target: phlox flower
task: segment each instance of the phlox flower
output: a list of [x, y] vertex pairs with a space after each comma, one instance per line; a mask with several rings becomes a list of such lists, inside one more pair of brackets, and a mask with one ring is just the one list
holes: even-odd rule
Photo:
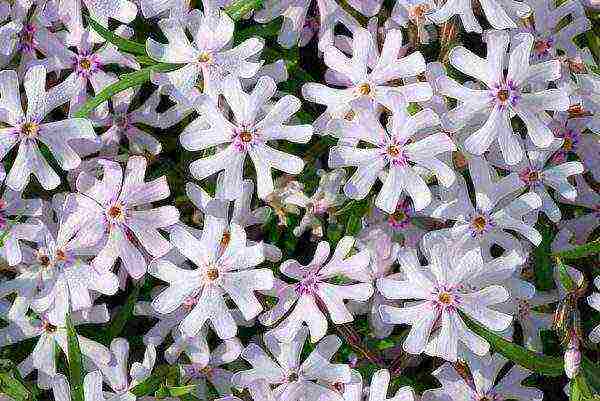
[[[270, 325], [278, 325], [270, 332], [281, 341], [291, 341], [305, 322], [308, 327], [311, 335], [311, 341], [315, 342], [322, 338], [326, 333], [328, 325], [326, 313], [334, 324], [341, 324], [351, 322], [354, 318], [345, 305], [344, 300], [367, 301], [373, 293], [373, 284], [354, 279], [368, 274], [359, 274], [367, 268], [369, 261], [369, 252], [365, 249], [349, 257], [355, 241], [353, 237], [344, 237], [339, 241], [333, 254], [330, 259], [330, 245], [324, 241], [319, 242], [313, 259], [308, 266], [304, 266], [295, 260], [287, 260], [281, 264], [280, 271], [286, 276], [296, 281], [295, 283], [277, 282], [275, 288], [274, 295], [278, 298], [278, 302], [275, 306], [260, 317], [261, 324]], [[336, 284], [333, 278], [339, 275], [343, 275], [354, 281], [360, 281], [354, 284]]]
[[[0, 345], [4, 346], [20, 342], [27, 339], [39, 337], [31, 354], [18, 366], [20, 374], [24, 377], [37, 369], [38, 373], [37, 383], [39, 387], [45, 389], [50, 388], [53, 379], [57, 373], [56, 359], [56, 351], [61, 350], [66, 356], [68, 348], [66, 328], [50, 321], [43, 314], [40, 318], [26, 318], [11, 323], [7, 326], [0, 329]], [[77, 335], [83, 359], [96, 365], [109, 363], [111, 359], [111, 353], [105, 346], [79, 335]], [[74, 312], [71, 317], [74, 326], [86, 324], [100, 324], [109, 322], [109, 314], [105, 304]]]
[[24, 252], [25, 254], [25, 259], [29, 259], [33, 256], [32, 251], [24, 242], [34, 242], [38, 239], [41, 232], [42, 226], [37, 220], [29, 219], [31, 217], [38, 217], [42, 215], [43, 201], [40, 199], [22, 199], [22, 193], [14, 191], [6, 187], [0, 201], [0, 229], [1, 235], [0, 257], [6, 261], [9, 266], [14, 266], [22, 262]]
[[111, 360], [107, 363], [98, 364], [98, 367], [102, 373], [104, 380], [112, 390], [111, 392], [105, 392], [108, 401], [135, 400], [136, 396], [130, 392], [135, 386], [150, 377], [157, 357], [155, 349], [153, 345], [147, 345], [144, 354], [142, 362], [135, 362], [132, 364], [128, 374], [129, 345], [126, 339], [122, 338], [114, 338], [110, 345], [110, 349], [112, 356]]
[[76, 185], [78, 191], [75, 195], [78, 210], [73, 213], [84, 222], [82, 229], [76, 234], [75, 239], [90, 237], [97, 239], [99, 250], [92, 260], [92, 266], [98, 269], [107, 270], [111, 269], [119, 257], [124, 268], [132, 278], [137, 279], [143, 276], [146, 271], [147, 265], [143, 251], [154, 257], [160, 257], [170, 250], [171, 244], [160, 234], [159, 229], [164, 229], [178, 222], [180, 213], [174, 206], [146, 207], [154, 202], [167, 198], [170, 193], [165, 175], [149, 182], [144, 182], [147, 163], [143, 157], [133, 156], [128, 159], [125, 175], [121, 166], [116, 162], [105, 160], [98, 160], [103, 172], [102, 180], [85, 171], [78, 176]]
[[232, 381], [235, 385], [244, 388], [249, 387], [259, 381], [265, 381], [269, 384], [275, 386], [273, 393], [277, 399], [284, 399], [288, 401], [295, 401], [311, 399], [325, 401], [343, 401], [342, 397], [337, 391], [330, 388], [331, 385], [349, 383], [351, 376], [350, 368], [346, 365], [329, 362], [341, 345], [341, 341], [335, 336], [331, 335], [323, 338], [305, 360], [301, 363], [301, 353], [308, 335], [308, 329], [302, 326], [288, 342], [282, 342], [268, 334], [264, 335], [264, 343], [271, 356], [258, 345], [251, 343], [242, 352], [241, 357], [252, 365], [251, 369], [238, 372], [234, 374]]
[[284, 124], [300, 109], [301, 103], [297, 98], [289, 94], [280, 99], [266, 112], [262, 108], [274, 94], [277, 86], [271, 77], [261, 77], [251, 93], [244, 92], [238, 79], [230, 76], [223, 84], [223, 94], [235, 118], [235, 122], [229, 120], [211, 99], [203, 96], [197, 103], [198, 110], [204, 117], [198, 118], [188, 125], [181, 135], [180, 140], [184, 148], [191, 151], [198, 151], [211, 148], [218, 145], [226, 145], [211, 156], [196, 160], [189, 165], [190, 171], [196, 179], [204, 179], [224, 169], [222, 196], [226, 199], [234, 199], [240, 195], [243, 189], [243, 172], [245, 157], [250, 156], [256, 170], [257, 194], [262, 200], [274, 191], [271, 169], [276, 169], [289, 174], [299, 174], [304, 166], [304, 161], [300, 158], [269, 146], [268, 141], [285, 140], [298, 143], [305, 143], [309, 141], [313, 131], [311, 125], [290, 125]]
[[205, 323], [210, 322], [217, 335], [223, 339], [230, 338], [236, 335], [237, 325], [225, 302], [226, 294], [240, 310], [245, 319], [252, 319], [262, 311], [262, 307], [255, 295], [255, 291], [271, 289], [273, 284], [273, 272], [267, 268], [255, 268], [264, 261], [264, 256], [262, 243], [247, 246], [246, 234], [238, 224], [232, 224], [225, 237], [227, 225], [221, 220], [208, 216], [205, 222], [201, 238], [197, 238], [181, 227], [176, 226], [171, 229], [170, 234], [171, 243], [188, 259], [195, 265], [195, 269], [183, 269], [164, 259], [157, 259], [150, 264], [149, 273], [158, 278], [169, 283], [169, 287], [156, 296], [152, 302], [153, 309], [164, 314], [173, 312], [190, 298], [194, 298], [194, 305], [190, 313], [181, 321], [180, 328], [185, 335], [192, 336], [199, 332]]
[[408, 77], [415, 76], [425, 71], [425, 62], [421, 52], [414, 52], [405, 57], [399, 57], [399, 52], [402, 45], [402, 34], [400, 30], [392, 30], [388, 31], [380, 53], [373, 36], [366, 28], [355, 31], [352, 41], [352, 57], [347, 56], [335, 46], [328, 46], [324, 51], [324, 62], [332, 70], [337, 82], [342, 88], [332, 88], [320, 83], [307, 83], [303, 85], [302, 90], [303, 97], [309, 101], [327, 106], [326, 110], [315, 122], [316, 130], [323, 134], [327, 133], [327, 126], [332, 119], [345, 119], [352, 120], [354, 112], [352, 102], [358, 99], [367, 99], [387, 106], [389, 94], [394, 93], [403, 95], [408, 102], [424, 101], [431, 98], [432, 94], [430, 85], [425, 82], [418, 82], [407, 85], [396, 85], [397, 80]]
[[529, 80], [533, 77], [542, 82], [551, 81], [560, 78], [560, 62], [556, 60], [530, 65], [530, 56], [535, 38], [530, 34], [520, 34], [513, 37], [508, 66], [508, 72], [504, 74], [504, 59], [509, 43], [509, 34], [504, 31], [486, 31], [487, 58], [483, 59], [461, 46], [453, 48], [448, 55], [451, 64], [460, 71], [475, 78], [485, 84], [486, 89], [470, 89], [446, 76], [439, 77], [436, 83], [441, 94], [458, 100], [459, 105], [443, 116], [445, 124], [453, 130], [458, 130], [463, 127], [476, 116], [486, 116], [485, 123], [465, 139], [464, 146], [467, 151], [476, 155], [481, 155], [489, 148], [493, 141], [497, 141], [505, 161], [511, 165], [518, 163], [524, 155], [519, 135], [514, 134], [511, 124], [512, 115], [516, 114], [525, 123], [527, 134], [535, 146], [546, 149], [554, 142], [554, 135], [546, 123], [550, 119], [545, 110], [566, 111], [570, 104], [566, 93], [558, 89], [550, 89], [533, 92], [528, 91]]
[[[443, 186], [448, 187], [455, 181], [454, 170], [435, 156], [457, 149], [451, 139], [442, 132], [420, 135], [422, 131], [435, 126], [439, 121], [434, 112], [428, 109], [419, 112], [412, 116], [407, 113], [407, 103], [401, 97], [394, 97], [392, 113], [388, 120], [387, 129], [383, 128], [374, 114], [365, 110], [359, 111], [353, 121], [340, 120], [336, 121], [335, 135], [339, 138], [338, 145], [330, 149], [329, 166], [333, 168], [356, 166], [357, 169], [344, 186], [344, 191], [351, 199], [363, 199], [368, 195], [376, 180], [380, 178], [383, 185], [376, 198], [375, 205], [388, 213], [393, 213], [404, 191], [409, 195], [416, 211], [424, 209], [431, 202], [431, 193], [426, 183], [419, 174], [421, 169], [432, 171]], [[360, 141], [366, 143], [368, 147], [358, 147]]]
[[465, 180], [460, 176], [444, 198], [431, 205], [429, 212], [433, 218], [449, 220], [455, 222], [450, 231], [452, 236], [463, 241], [478, 244], [486, 255], [490, 254], [493, 245], [498, 245], [505, 250], [522, 250], [521, 244], [512, 232], [515, 231], [537, 246], [542, 242], [542, 235], [524, 218], [542, 206], [542, 199], [535, 192], [528, 192], [519, 195], [525, 185], [517, 174], [500, 177], [495, 169], [484, 158], [472, 157], [469, 161], [469, 171], [475, 190], [475, 203], [471, 200]]
[[70, 142], [81, 139], [96, 141], [96, 135], [89, 120], [80, 118], [74, 118], [51, 122], [44, 121], [52, 110], [68, 101], [73, 92], [73, 86], [66, 81], [46, 91], [46, 69], [42, 66], [35, 66], [27, 71], [23, 83], [27, 100], [27, 112], [23, 110], [17, 75], [13, 70], [0, 71], [0, 95], [3, 100], [3, 107], [0, 113], [0, 120], [9, 126], [0, 129], [2, 133], [0, 141], [0, 159], [4, 160], [10, 150], [18, 144], [18, 152], [6, 178], [6, 184], [13, 190], [22, 191], [29, 182], [31, 175], [35, 176], [44, 189], [49, 190], [56, 188], [60, 183], [60, 178], [39, 150], [39, 143], [45, 144], [62, 169], [70, 170], [79, 166], [81, 160], [75, 149], [71, 146]]
[[[385, 297], [392, 299], [416, 301], [403, 307], [383, 305], [380, 310], [384, 322], [395, 324], [408, 324], [412, 326], [403, 346], [408, 353], [415, 354], [425, 353], [452, 361], [457, 361], [460, 342], [479, 355], [485, 355], [489, 349], [489, 344], [482, 338], [473, 333], [464, 322], [462, 315], [474, 320], [488, 329], [495, 331], [506, 330], [512, 321], [511, 315], [494, 310], [493, 306], [508, 300], [509, 292], [501, 285], [493, 284], [472, 292], [468, 287], [472, 274], [487, 270], [479, 248], [473, 248], [469, 250], [460, 249], [461, 245], [443, 241], [437, 241], [427, 245], [426, 256], [430, 262], [426, 269], [421, 266], [415, 250], [408, 250], [400, 254], [398, 259], [406, 280], [396, 280], [392, 278], [383, 278], [378, 280], [377, 287]], [[515, 266], [515, 258], [505, 258], [496, 262]], [[493, 264], [493, 260], [487, 263]]]
[[227, 369], [224, 365], [232, 362], [238, 359], [242, 351], [243, 347], [240, 341], [236, 338], [230, 338], [222, 341], [210, 354], [209, 360], [204, 363], [181, 364], [182, 374], [182, 379], [189, 383], [197, 386], [193, 393], [198, 399], [206, 399], [209, 391], [208, 384], [215, 388], [219, 394], [225, 396], [232, 393], [232, 380], [233, 373]]
[[[600, 293], [595, 292], [588, 296], [587, 300], [590, 306], [596, 310], [600, 311]], [[598, 325], [589, 333], [590, 340], [596, 343], [600, 342], [600, 325]], [[600, 278], [596, 277], [594, 283], [597, 289], [600, 289]]]
[[[225, 77], [230, 76], [237, 78], [249, 78], [255, 75], [263, 62], [253, 60], [263, 49], [264, 41], [258, 38], [251, 38], [244, 41], [235, 47], [231, 47], [234, 29], [234, 22], [225, 12], [221, 10], [210, 0], [203, 0], [203, 12], [199, 10], [192, 10], [186, 18], [188, 23], [183, 25], [181, 20], [176, 18], [161, 19], [158, 24], [168, 41], [166, 45], [149, 38], [146, 45], [148, 55], [158, 61], [171, 63], [184, 64], [181, 68], [163, 75], [158, 79], [161, 83], [173, 85], [178, 99], [185, 103], [199, 94], [196, 84], [201, 84], [202, 91], [216, 101], [218, 96], [222, 91], [222, 84]], [[192, 43], [188, 38], [186, 31], [193, 37]]]
[[421, 399], [423, 401], [453, 401], [474, 400], [482, 401], [487, 400], [498, 400], [509, 399], [519, 401], [541, 401], [543, 397], [543, 392], [535, 388], [523, 386], [521, 382], [533, 373], [517, 365], [514, 366], [499, 378], [497, 377], [509, 360], [498, 354], [483, 356], [478, 356], [465, 352], [464, 363], [469, 368], [470, 374], [468, 379], [461, 375], [453, 365], [446, 363], [432, 373], [443, 387], [425, 391]]
[[[511, 0], [478, 0], [489, 23], [496, 29], [517, 28], [515, 20], [526, 17], [531, 13], [531, 9], [527, 2]], [[448, 0], [436, 11], [428, 17], [438, 24], [447, 21], [455, 15], [459, 16], [465, 30], [469, 32], [476, 32], [481, 33], [482, 29], [475, 16], [473, 9], [474, 6], [471, 0]]]
[[370, 386], [363, 388], [362, 376], [356, 371], [352, 371], [352, 381], [343, 386], [344, 401], [415, 401], [416, 397], [413, 390], [409, 386], [404, 386], [398, 389], [393, 397], [387, 399], [388, 390], [390, 382], [390, 373], [384, 369], [375, 371], [371, 378]]

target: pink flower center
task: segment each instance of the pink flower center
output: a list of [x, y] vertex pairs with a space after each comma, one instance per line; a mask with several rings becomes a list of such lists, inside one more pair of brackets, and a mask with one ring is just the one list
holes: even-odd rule
[[533, 186], [538, 185], [541, 181], [543, 176], [543, 172], [541, 171], [528, 168], [527, 168], [522, 171], [519, 174], [520, 179], [525, 183], [531, 186]]
[[409, 8], [408, 12], [409, 14], [409, 18], [414, 21], [417, 22], [421, 22], [424, 18], [426, 13], [430, 11], [430, 9], [431, 9], [429, 5], [424, 3], [425, 4], [420, 4]]
[[496, 104], [503, 108], [516, 105], [520, 99], [520, 92], [511, 80], [506, 83], [500, 83], [495, 85], [491, 91], [491, 95], [493, 99]]
[[241, 152], [245, 152], [246, 151], [257, 143], [259, 139], [257, 133], [247, 127], [241, 127], [236, 130], [233, 136], [232, 142], [235, 149]]
[[315, 273], [311, 273], [301, 281], [295, 285], [295, 289], [296, 293], [300, 295], [307, 294], [314, 294], [317, 290], [318, 285], [319, 281]]
[[477, 213], [473, 215], [470, 221], [471, 236], [474, 238], [489, 231], [489, 230], [495, 226], [494, 222], [489, 214], [485, 213]]
[[74, 65], [74, 69], [80, 76], [87, 77], [99, 70], [101, 68], [101, 64], [96, 55], [92, 54], [82, 54], [77, 56]]

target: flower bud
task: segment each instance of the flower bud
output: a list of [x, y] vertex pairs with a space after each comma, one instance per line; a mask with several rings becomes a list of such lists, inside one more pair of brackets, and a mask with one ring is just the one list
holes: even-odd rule
[[570, 379], [574, 378], [578, 373], [580, 368], [581, 362], [581, 353], [579, 347], [579, 340], [576, 334], [572, 333], [564, 355], [564, 369], [567, 376]]

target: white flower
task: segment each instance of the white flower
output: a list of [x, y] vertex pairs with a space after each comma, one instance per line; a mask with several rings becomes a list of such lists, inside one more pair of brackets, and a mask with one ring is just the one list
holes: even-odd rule
[[96, 135], [89, 120], [80, 118], [76, 118], [52, 122], [44, 122], [50, 111], [68, 101], [73, 89], [70, 83], [66, 81], [46, 91], [46, 69], [42, 66], [35, 66], [28, 70], [23, 83], [27, 99], [27, 112], [25, 113], [22, 106], [17, 73], [11, 69], [0, 72], [0, 95], [3, 101], [3, 107], [0, 113], [0, 120], [9, 126], [0, 129], [0, 159], [5, 159], [8, 152], [18, 144], [18, 154], [8, 173], [6, 183], [12, 190], [21, 191], [27, 186], [31, 175], [35, 176], [46, 191], [56, 188], [60, 183], [60, 178], [47, 161], [39, 149], [39, 143], [46, 145], [62, 169], [70, 170], [79, 166], [81, 159], [69, 142], [79, 139], [96, 140]]
[[345, 89], [332, 88], [319, 83], [307, 83], [302, 88], [303, 97], [307, 100], [327, 106], [326, 112], [315, 121], [315, 127], [320, 128], [321, 133], [326, 133], [327, 125], [331, 119], [352, 118], [353, 110], [352, 100], [361, 99], [368, 99], [387, 106], [389, 94], [394, 93], [403, 95], [408, 102], [424, 101], [430, 99], [432, 95], [431, 87], [428, 83], [418, 82], [408, 85], [396, 86], [391, 82], [399, 79], [415, 76], [425, 71], [425, 62], [421, 52], [415, 52], [404, 58], [399, 58], [399, 52], [402, 45], [402, 34], [400, 30], [391, 30], [387, 33], [381, 54], [371, 33], [363, 28], [355, 32], [352, 42], [352, 58], [347, 57], [344, 53], [334, 46], [327, 47], [324, 52], [324, 62], [334, 73], [337, 80]]
[[325, 313], [326, 311], [334, 324], [341, 324], [351, 322], [353, 317], [344, 303], [345, 300], [367, 301], [374, 291], [371, 283], [359, 282], [355, 284], [338, 285], [333, 282], [334, 276], [343, 275], [353, 280], [368, 275], [360, 273], [366, 269], [369, 262], [369, 253], [366, 249], [348, 257], [354, 245], [354, 237], [344, 237], [339, 241], [331, 259], [327, 261], [330, 255], [330, 245], [324, 241], [319, 242], [313, 259], [309, 265], [304, 266], [295, 260], [288, 260], [281, 264], [280, 272], [298, 282], [291, 284], [280, 281], [275, 282], [274, 294], [278, 299], [278, 303], [259, 318], [264, 325], [273, 325], [278, 322], [277, 326], [271, 331], [276, 337], [283, 341], [290, 341], [302, 327], [304, 322], [308, 326], [311, 336], [311, 341], [315, 342], [322, 338], [326, 333], [328, 325]]
[[252, 343], [245, 348], [241, 356], [252, 365], [252, 369], [239, 372], [233, 375], [232, 381], [235, 385], [246, 388], [260, 381], [265, 381], [269, 384], [275, 385], [274, 394], [279, 396], [286, 401], [295, 401], [304, 400], [308, 395], [311, 399], [323, 401], [342, 401], [343, 399], [339, 393], [328, 386], [350, 382], [351, 374], [349, 365], [335, 364], [329, 362], [341, 345], [341, 341], [335, 336], [327, 336], [320, 341], [304, 362], [300, 361], [301, 353], [308, 335], [308, 330], [303, 326], [288, 342], [280, 342], [274, 337], [267, 334], [263, 337], [265, 344], [275, 361], [261, 348], [257, 345]]
[[433, 356], [438, 356], [450, 361], [456, 361], [460, 342], [479, 355], [485, 355], [489, 349], [489, 343], [469, 330], [461, 317], [461, 313], [494, 331], [501, 331], [506, 329], [512, 321], [512, 316], [496, 311], [491, 307], [508, 299], [509, 293], [504, 287], [496, 284], [487, 286], [477, 291], [471, 291], [468, 287], [471, 277], [483, 272], [495, 263], [506, 264], [506, 269], [515, 268], [515, 258], [504, 258], [485, 263], [482, 258], [480, 249], [464, 250], [458, 245], [443, 241], [437, 242], [426, 246], [426, 255], [430, 263], [426, 269], [421, 266], [415, 250], [408, 250], [400, 254], [398, 260], [407, 280], [402, 281], [386, 278], [379, 279], [377, 283], [378, 288], [384, 296], [391, 299], [412, 300], [417, 301], [402, 308], [384, 305], [380, 309], [384, 322], [395, 324], [410, 324], [412, 327], [403, 345], [407, 353], [418, 354], [424, 352]]
[[149, 273], [158, 278], [169, 283], [169, 287], [154, 298], [152, 305], [157, 311], [164, 314], [173, 312], [191, 297], [197, 299], [190, 313], [181, 321], [180, 328], [185, 335], [192, 336], [199, 332], [205, 323], [210, 322], [214, 330], [220, 338], [230, 338], [236, 335], [237, 325], [223, 298], [226, 294], [240, 309], [244, 318], [250, 319], [258, 315], [262, 310], [262, 306], [254, 295], [255, 291], [272, 289], [273, 283], [273, 273], [267, 268], [254, 268], [264, 261], [262, 242], [247, 247], [246, 233], [239, 225], [232, 224], [225, 237], [227, 225], [221, 220], [207, 216], [200, 241], [180, 226], [173, 227], [170, 232], [171, 243], [188, 259], [197, 267], [192, 270], [182, 269], [165, 259], [154, 260], [149, 267]]
[[[181, 68], [163, 75], [159, 82], [170, 84], [175, 88], [177, 99], [185, 103], [199, 95], [196, 83], [202, 83], [203, 92], [207, 94], [215, 101], [222, 92], [223, 79], [228, 76], [236, 78], [250, 78], [256, 74], [262, 63], [253, 61], [254, 56], [258, 55], [263, 49], [264, 41], [258, 38], [251, 38], [230, 49], [234, 30], [234, 21], [210, 0], [202, 0], [204, 11], [196, 10], [191, 11], [186, 18], [187, 25], [177, 18], [161, 19], [158, 24], [163, 33], [169, 41], [166, 45], [149, 38], [146, 44], [147, 54], [154, 59], [162, 62], [184, 64]], [[188, 38], [186, 29], [193, 39], [192, 43]]]
[[[429, 109], [423, 110], [412, 116], [408, 114], [405, 99], [394, 95], [392, 114], [389, 120], [387, 129], [384, 129], [374, 114], [366, 110], [359, 111], [354, 121], [338, 120], [334, 131], [339, 138], [338, 145], [331, 148], [329, 156], [329, 167], [334, 168], [352, 166], [356, 166], [357, 170], [345, 184], [344, 191], [351, 199], [365, 199], [378, 177], [382, 181], [383, 185], [375, 201], [376, 206], [389, 213], [394, 212], [403, 192], [406, 191], [413, 202], [415, 210], [419, 211], [425, 208], [431, 201], [431, 193], [426, 183], [419, 175], [419, 168], [432, 171], [443, 186], [448, 187], [455, 181], [455, 174], [453, 169], [437, 158], [439, 154], [456, 150], [455, 145], [447, 135], [440, 132], [421, 135], [423, 130], [435, 126], [438, 122], [437, 116]], [[359, 141], [366, 143], [369, 147], [359, 148]], [[387, 167], [387, 176], [380, 175]]]
[[[590, 306], [596, 310], [600, 311], [600, 293], [594, 293], [588, 296], [587, 300]], [[600, 342], [600, 325], [597, 325], [590, 333], [590, 340], [594, 342]], [[596, 277], [594, 281], [596, 288], [600, 289], [600, 278]]]
[[229, 121], [212, 100], [206, 97], [201, 97], [197, 107], [202, 116], [188, 125], [180, 137], [183, 147], [191, 151], [198, 151], [211, 148], [218, 145], [227, 145], [214, 155], [192, 162], [189, 167], [193, 176], [199, 181], [224, 169], [222, 196], [226, 199], [235, 199], [242, 193], [244, 162], [248, 154], [252, 160], [256, 171], [257, 191], [259, 197], [264, 198], [274, 191], [271, 169], [281, 170], [289, 174], [299, 174], [304, 166], [304, 161], [298, 157], [283, 152], [268, 145], [269, 140], [286, 140], [298, 143], [307, 143], [312, 135], [312, 125], [284, 125], [300, 109], [301, 103], [295, 96], [287, 95], [280, 99], [266, 113], [262, 108], [275, 93], [276, 85], [271, 77], [261, 77], [250, 94], [244, 92], [238, 79], [230, 77], [223, 84], [223, 94], [235, 117], [235, 122]]
[[453, 48], [448, 56], [452, 65], [460, 71], [477, 79], [486, 85], [486, 90], [470, 89], [445, 76], [439, 77], [436, 83], [441, 94], [458, 100], [459, 105], [443, 116], [446, 124], [454, 130], [462, 128], [476, 116], [486, 116], [485, 123], [465, 140], [464, 146], [468, 152], [478, 155], [483, 154], [496, 139], [505, 161], [511, 165], [518, 163], [524, 157], [519, 136], [514, 133], [511, 124], [512, 115], [516, 114], [526, 125], [528, 135], [536, 147], [548, 148], [554, 142], [554, 135], [546, 123], [550, 118], [544, 110], [564, 111], [569, 108], [569, 99], [566, 93], [558, 89], [549, 89], [536, 92], [528, 92], [529, 80], [533, 77], [542, 82], [557, 80], [560, 76], [560, 62], [556, 60], [530, 65], [530, 56], [533, 45], [533, 36], [529, 34], [520, 34], [513, 38], [506, 77], [504, 73], [504, 60], [509, 41], [509, 34], [504, 31], [486, 31], [488, 57], [484, 60], [462, 46]]
[[516, 365], [509, 370], [501, 378], [497, 377], [508, 361], [508, 360], [499, 354], [487, 355], [481, 357], [465, 352], [465, 362], [471, 373], [467, 379], [457, 371], [450, 363], [446, 363], [432, 373], [443, 386], [438, 389], [428, 390], [423, 393], [422, 401], [460, 401], [469, 400], [480, 401], [493, 400], [542, 401], [544, 393], [537, 389], [523, 386], [521, 382], [533, 373]]
[[[516, 28], [517, 24], [513, 21], [518, 18], [524, 18], [531, 13], [531, 9], [526, 2], [510, 0], [480, 0], [481, 7], [490, 24], [496, 29]], [[475, 17], [471, 0], [448, 0], [437, 10], [433, 14], [428, 17], [435, 22], [440, 24], [448, 20], [455, 15], [459, 16], [466, 31], [482, 33], [482, 29]]]

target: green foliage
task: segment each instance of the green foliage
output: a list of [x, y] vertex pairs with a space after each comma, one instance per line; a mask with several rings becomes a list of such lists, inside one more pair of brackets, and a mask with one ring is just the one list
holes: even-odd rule
[[68, 351], [68, 356], [69, 374], [71, 390], [71, 396], [73, 401], [84, 401], [83, 380], [83, 368], [82, 357], [78, 337], [72, 322], [71, 316], [67, 314], [66, 323]]

